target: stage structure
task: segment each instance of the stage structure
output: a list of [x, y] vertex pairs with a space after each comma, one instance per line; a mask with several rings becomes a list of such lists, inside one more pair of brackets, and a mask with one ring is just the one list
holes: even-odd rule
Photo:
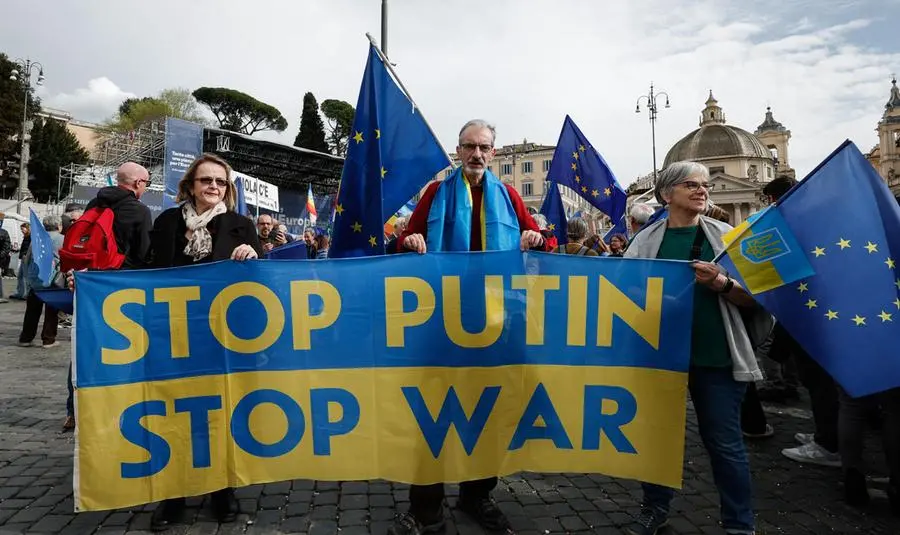
[[[154, 215], [173, 204], [175, 185], [189, 162], [201, 152], [214, 153], [224, 158], [236, 171], [277, 187], [280, 198], [277, 212], [261, 205], [259, 213], [270, 213], [288, 226], [290, 232], [300, 233], [309, 223], [305, 210], [307, 188], [311, 185], [315, 197], [322, 202], [319, 213], [331, 214], [331, 200], [337, 192], [344, 158], [261, 139], [217, 128], [204, 127], [176, 119], [168, 118], [145, 123], [135, 130], [127, 133], [111, 133], [95, 147], [91, 164], [66, 166], [60, 169], [58, 191], [70, 192], [59, 202], [86, 202], [85, 195], [94, 196], [97, 188], [114, 184], [116, 167], [127, 161], [133, 161], [146, 167], [151, 172], [151, 184], [148, 193]], [[321, 224], [326, 225], [331, 218], [319, 216]], [[251, 215], [257, 215], [256, 207], [251, 207]]]

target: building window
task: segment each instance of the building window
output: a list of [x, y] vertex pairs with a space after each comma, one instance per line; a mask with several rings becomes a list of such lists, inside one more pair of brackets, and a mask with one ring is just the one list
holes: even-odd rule
[[501, 175], [511, 175], [513, 169], [512, 164], [508, 163], [503, 163], [505, 164], [501, 164]]
[[710, 167], [709, 170], [710, 175], [712, 175], [718, 173], [722, 173], [726, 172], [724, 166], [718, 166], [714, 167]]
[[528, 197], [533, 195], [533, 183], [531, 182], [523, 182], [522, 185], [522, 196], [524, 197]]
[[549, 172], [550, 167], [552, 160], [543, 160], [543, 172]]
[[720, 189], [725, 190], [727, 187], [728, 186], [724, 183], [722, 183]]
[[767, 166], [766, 171], [767, 169], [767, 176], [768, 178], [772, 178], [773, 174], [773, 172], [772, 168]]
[[533, 172], [533, 162], [529, 161], [524, 161], [526, 162], [522, 162], [522, 173], [524, 174], [528, 174]]

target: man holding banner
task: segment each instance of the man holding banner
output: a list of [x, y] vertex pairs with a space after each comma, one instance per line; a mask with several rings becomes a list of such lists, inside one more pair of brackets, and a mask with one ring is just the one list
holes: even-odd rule
[[[397, 240], [402, 248], [422, 254], [428, 251], [475, 251], [529, 249], [551, 251], [556, 245], [556, 238], [544, 238], [515, 189], [503, 183], [486, 168], [495, 153], [495, 128], [483, 120], [471, 120], [460, 129], [457, 153], [464, 164], [443, 181], [431, 184], [416, 207], [405, 230]], [[410, 490], [410, 513], [399, 515], [389, 532], [394, 535], [414, 535], [440, 530], [444, 526], [443, 513], [444, 486], [440, 483], [432, 485], [413, 485]], [[508, 519], [492, 500], [490, 494], [497, 484], [497, 477], [461, 483], [458, 508], [468, 514], [485, 529], [499, 531], [509, 528]]]
[[501, 182], [486, 166], [494, 157], [495, 128], [484, 120], [473, 120], [466, 123], [460, 131], [457, 152], [464, 167], [456, 169], [445, 181], [432, 183], [426, 190], [411, 217], [408, 226], [398, 241], [401, 247], [422, 254], [428, 250], [446, 251], [514, 250], [517, 244], [522, 250], [531, 249], [550, 251], [556, 246], [555, 238], [545, 239], [515, 189]]
[[[650, 225], [637, 235], [626, 253], [626, 257], [693, 261], [696, 280], [692, 328], [691, 337], [691, 363], [688, 384], [698, 421], [701, 438], [711, 459], [714, 480], [720, 495], [722, 524], [728, 534], [755, 534], [750, 470], [740, 425], [740, 411], [747, 383], [763, 379], [754, 355], [753, 345], [743, 320], [741, 309], [750, 311], [756, 307], [753, 298], [738, 284], [710, 261], [724, 250], [723, 235], [732, 227], [704, 216], [708, 204], [709, 176], [705, 165], [689, 162], [677, 162], [668, 166], [655, 183], [655, 195], [661, 204], [668, 207], [669, 218]], [[666, 523], [674, 489], [644, 482], [644, 496], [641, 514], [629, 531], [632, 535], [655, 535]]]

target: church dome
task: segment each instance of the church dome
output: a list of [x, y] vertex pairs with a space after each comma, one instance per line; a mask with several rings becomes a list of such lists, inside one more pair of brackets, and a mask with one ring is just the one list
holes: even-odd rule
[[665, 159], [664, 166], [679, 161], [701, 161], [705, 159], [730, 158], [758, 158], [771, 160], [772, 156], [770, 152], [760, 141], [756, 136], [740, 128], [725, 124], [724, 114], [710, 91], [710, 96], [702, 113], [700, 127], [679, 140], [668, 152]]

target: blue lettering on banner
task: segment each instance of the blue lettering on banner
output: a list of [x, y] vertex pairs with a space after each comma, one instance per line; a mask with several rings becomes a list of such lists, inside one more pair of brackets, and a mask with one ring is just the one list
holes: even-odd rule
[[149, 455], [148, 461], [133, 463], [125, 462], [121, 463], [121, 477], [127, 479], [147, 477], [159, 473], [169, 462], [171, 455], [171, 448], [164, 438], [152, 432], [141, 424], [141, 420], [148, 416], [166, 416], [166, 406], [164, 401], [154, 400], [136, 403], [124, 410], [120, 418], [119, 426], [123, 437], [129, 442], [147, 451]]
[[[360, 405], [355, 396], [345, 389], [333, 388], [311, 389], [310, 396], [311, 400], [311, 418], [314, 423], [313, 428], [313, 445], [314, 455], [326, 456], [331, 454], [331, 438], [349, 433], [358, 425], [360, 418]], [[336, 421], [330, 421], [329, 406], [333, 402], [341, 407], [342, 417]]]
[[[620, 452], [636, 454], [637, 451], [620, 428], [634, 420], [637, 413], [637, 402], [633, 394], [623, 387], [603, 385], [586, 385], [584, 396], [584, 419], [582, 445], [582, 450], [599, 450], [601, 434], [605, 434], [616, 450]], [[616, 412], [609, 414], [602, 413], [603, 400], [609, 400], [615, 402], [617, 406]]]
[[[512, 451], [522, 448], [528, 440], [547, 439], [552, 440], [556, 448], [563, 449], [572, 449], [573, 445], [568, 435], [544, 385], [539, 382], [518, 424], [508, 449]], [[538, 417], [544, 421], [543, 427], [536, 425]]]
[[192, 452], [192, 460], [194, 468], [205, 468], [210, 466], [209, 411], [222, 409], [221, 396], [199, 396], [197, 397], [176, 399], [174, 405], [176, 413], [188, 412], [190, 416], [190, 421]]
[[[301, 442], [305, 429], [305, 420], [302, 410], [295, 400], [282, 392], [269, 389], [252, 391], [239, 401], [232, 414], [231, 429], [235, 443], [246, 452], [257, 457], [279, 457], [291, 451]], [[272, 444], [265, 444], [256, 439], [251, 430], [249, 421], [252, 411], [261, 403], [269, 403], [275, 405], [283, 412], [287, 422], [287, 429], [283, 438]]]
[[403, 387], [402, 391], [434, 458], [439, 457], [451, 425], [455, 427], [466, 453], [471, 455], [486, 424], [500, 393], [501, 387], [497, 386], [492, 386], [484, 388], [471, 417], [467, 417], [454, 387], [450, 386], [442, 404], [437, 419], [433, 418], [418, 387]]

